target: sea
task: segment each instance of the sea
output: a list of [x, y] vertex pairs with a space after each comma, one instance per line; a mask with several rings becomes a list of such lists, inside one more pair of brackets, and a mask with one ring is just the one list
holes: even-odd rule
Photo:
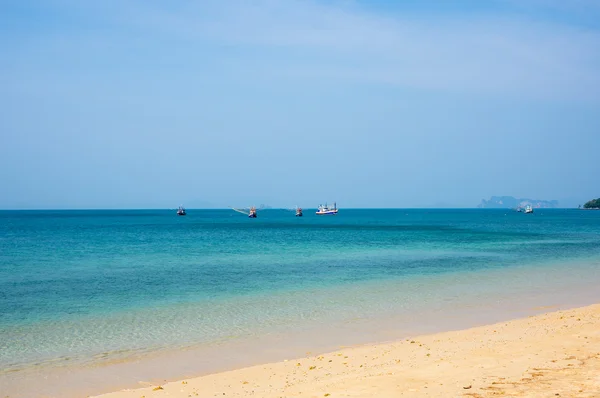
[[600, 212], [569, 209], [536, 209], [532, 215], [505, 209], [342, 209], [334, 216], [316, 216], [314, 210], [305, 209], [303, 217], [295, 217], [294, 210], [260, 209], [255, 220], [231, 210], [188, 210], [187, 216], [177, 216], [173, 210], [0, 211], [0, 388], [3, 397], [36, 396], [81, 397], [163, 380], [170, 380], [335, 349], [344, 346], [395, 340], [420, 334], [462, 328], [531, 315], [536, 313], [600, 302]]

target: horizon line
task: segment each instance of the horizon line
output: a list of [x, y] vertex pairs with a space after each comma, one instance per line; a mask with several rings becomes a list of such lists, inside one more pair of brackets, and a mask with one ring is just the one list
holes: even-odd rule
[[[156, 208], [152, 207], [144, 208], [127, 208], [122, 208], [0, 208], [0, 211], [140, 211], [144, 210], [161, 211], [170, 211], [178, 209], [176, 208]], [[349, 210], [411, 210], [430, 209], [435, 210], [439, 209], [452, 210], [466, 210], [470, 209], [485, 210], [513, 210], [513, 207], [479, 207], [475, 206], [473, 207], [345, 207], [340, 209]], [[185, 207], [186, 210], [232, 210], [232, 207]], [[578, 209], [578, 207], [541, 207], [536, 209], [556, 210], [567, 209]], [[257, 208], [261, 211], [268, 210], [288, 210], [292, 208], [284, 207], [270, 207], [268, 208]], [[319, 207], [303, 207], [303, 209], [316, 209]]]

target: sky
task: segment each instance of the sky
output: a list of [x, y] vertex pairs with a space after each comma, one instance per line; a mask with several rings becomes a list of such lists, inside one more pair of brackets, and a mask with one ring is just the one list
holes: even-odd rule
[[598, 165], [600, 150], [600, 0], [521, 0], [401, 1], [368, 0], [205, 0], [201, 1], [113, 0], [83, 2], [78, 0], [3, 0], [0, 7], [0, 209], [131, 208], [219, 207], [267, 204], [276, 207], [315, 207], [320, 203], [337, 201], [339, 207], [473, 207], [493, 195], [558, 200], [567, 207], [600, 196]]

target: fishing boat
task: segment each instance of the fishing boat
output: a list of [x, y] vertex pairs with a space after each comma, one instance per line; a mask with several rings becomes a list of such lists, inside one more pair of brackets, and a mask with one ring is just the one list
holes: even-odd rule
[[249, 217], [250, 218], [257, 218], [257, 216], [256, 207], [252, 206], [254, 207], [239, 209], [240, 208], [229, 207], [233, 210], [237, 212], [245, 215]]
[[186, 215], [186, 211], [184, 207], [183, 206], [179, 206], [179, 207], [177, 211], [177, 215], [180, 216], [184, 216]]
[[303, 216], [302, 209], [302, 208], [297, 207], [296, 210], [296, 217], [301, 217]]
[[525, 209], [525, 213], [527, 214], [529, 213], [533, 213], [533, 207], [531, 205], [527, 205]]
[[255, 208], [254, 206], [250, 208], [250, 211], [248, 215], [249, 218], [257, 218], [256, 207]]
[[332, 209], [327, 204], [323, 205], [319, 205], [318, 209], [316, 213], [318, 215], [335, 215], [339, 212], [338, 211], [335, 201]]

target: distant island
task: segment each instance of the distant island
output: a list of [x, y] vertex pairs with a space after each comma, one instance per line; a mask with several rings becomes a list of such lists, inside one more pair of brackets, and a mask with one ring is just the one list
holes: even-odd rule
[[600, 209], [600, 198], [599, 198], [588, 201], [584, 204], [583, 208], [586, 209]]
[[477, 208], [523, 208], [529, 205], [535, 208], [557, 208], [560, 203], [556, 200], [545, 200], [522, 198], [517, 198], [510, 196], [493, 196], [488, 200], [483, 199]]

